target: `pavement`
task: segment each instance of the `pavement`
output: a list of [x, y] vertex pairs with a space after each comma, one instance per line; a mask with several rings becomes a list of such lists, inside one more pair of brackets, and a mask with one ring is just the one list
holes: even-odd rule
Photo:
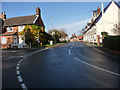
[[114, 53], [113, 53], [107, 50], [101, 45], [97, 46], [96, 44], [84, 42], [86, 45], [90, 46], [98, 51], [107, 55], [110, 56], [118, 58], [120, 58], [120, 55], [117, 53], [118, 54]]
[[[9, 88], [23, 89], [25, 88], [29, 90], [29, 89], [34, 88], [81, 88], [119, 88], [120, 90], [120, 58], [113, 57], [100, 52], [89, 46], [81, 42], [69, 42], [69, 43], [61, 45], [60, 46], [48, 49], [33, 51], [29, 51], [13, 52], [15, 51], [8, 52], [7, 51], [3, 53], [4, 58], [2, 58], [3, 66], [3, 87], [4, 89]], [[7, 58], [9, 55], [13, 56], [17, 56], [15, 57]], [[15, 72], [19, 70], [19, 74]], [[16, 70], [16, 66], [17, 67], [19, 68]], [[24, 57], [19, 57], [19, 56], [23, 56]]]

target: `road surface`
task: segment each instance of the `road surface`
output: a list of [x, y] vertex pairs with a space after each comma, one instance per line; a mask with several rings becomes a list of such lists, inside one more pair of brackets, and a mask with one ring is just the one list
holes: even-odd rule
[[[51, 88], [120, 88], [120, 62], [119, 58], [110, 56], [102, 53], [87, 45], [81, 42], [71, 42], [66, 44], [65, 44], [58, 47], [36, 52], [28, 55], [28, 56], [24, 58], [22, 57], [11, 60], [9, 58], [9, 63], [13, 63], [11, 65], [13, 64], [14, 68], [11, 69], [11, 71], [5, 73], [5, 71], [4, 70], [4, 74], [8, 74], [8, 75], [4, 75], [8, 78], [3, 77], [3, 88]], [[19, 71], [16, 75], [17, 68], [16, 70], [16, 66], [20, 60], [22, 60], [19, 64]], [[9, 77], [9, 75], [10, 74], [13, 77]], [[3, 61], [4, 63], [4, 58]], [[14, 63], [11, 62], [16, 62]], [[19, 81], [22, 80], [21, 82]]]

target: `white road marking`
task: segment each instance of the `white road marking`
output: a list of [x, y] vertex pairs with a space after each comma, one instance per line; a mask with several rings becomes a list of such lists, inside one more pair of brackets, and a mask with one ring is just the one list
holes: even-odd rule
[[[45, 48], [47, 49], [38, 50], [32, 53], [28, 54], [24, 56], [23, 56], [22, 60], [21, 58], [17, 65], [16, 69], [16, 73], [18, 76], [17, 75], [18, 80], [20, 83], [24, 81], [23, 80], [21, 76], [20, 77], [20, 72], [19, 67], [22, 61], [26, 58], [38, 52], [50, 49], [51, 48]], [[23, 82], [21, 85], [23, 90], [27, 90], [27, 88], [25, 84]]]
[[17, 66], [16, 69], [17, 70], [20, 68]]
[[18, 62], [17, 66], [18, 68], [20, 64]]
[[16, 71], [17, 75], [21, 74], [20, 73], [19, 70]]
[[23, 89], [23, 90], [27, 90], [27, 88], [23, 82], [21, 85]]
[[18, 52], [16, 51], [10, 51], [13, 52]]
[[88, 63], [81, 60], [75, 57], [74, 58], [74, 59], [85, 64], [98, 69], [109, 73], [115, 75], [120, 76], [120, 74], [118, 73], [113, 72], [99, 67]]
[[69, 54], [71, 55], [70, 48], [69, 50]]
[[71, 55], [71, 50], [73, 47], [74, 45], [73, 43], [73, 46], [71, 46], [69, 50], [69, 54]]
[[17, 77], [19, 82], [22, 82], [23, 80], [21, 76], [19, 76]]

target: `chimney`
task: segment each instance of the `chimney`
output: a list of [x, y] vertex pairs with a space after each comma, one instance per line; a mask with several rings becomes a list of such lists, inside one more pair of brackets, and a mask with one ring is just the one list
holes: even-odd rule
[[104, 14], [103, 3], [101, 3], [102, 12], [102, 16]]
[[72, 36], [73, 38], [73, 33]]
[[4, 21], [6, 18], [5, 12], [1, 12], [0, 19], [1, 17]]
[[91, 23], [93, 23], [94, 19], [93, 21], [93, 17], [91, 20]]
[[97, 11], [97, 15], [101, 14], [100, 13], [100, 9], [98, 5]]
[[87, 29], [87, 26], [84, 27]]
[[36, 9], [36, 15], [39, 15], [40, 17], [41, 13], [40, 8], [38, 6]]

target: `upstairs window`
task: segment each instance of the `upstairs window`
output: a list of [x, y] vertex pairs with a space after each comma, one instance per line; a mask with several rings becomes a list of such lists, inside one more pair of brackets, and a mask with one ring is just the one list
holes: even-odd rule
[[7, 27], [7, 31], [9, 32], [13, 32], [13, 27]]

